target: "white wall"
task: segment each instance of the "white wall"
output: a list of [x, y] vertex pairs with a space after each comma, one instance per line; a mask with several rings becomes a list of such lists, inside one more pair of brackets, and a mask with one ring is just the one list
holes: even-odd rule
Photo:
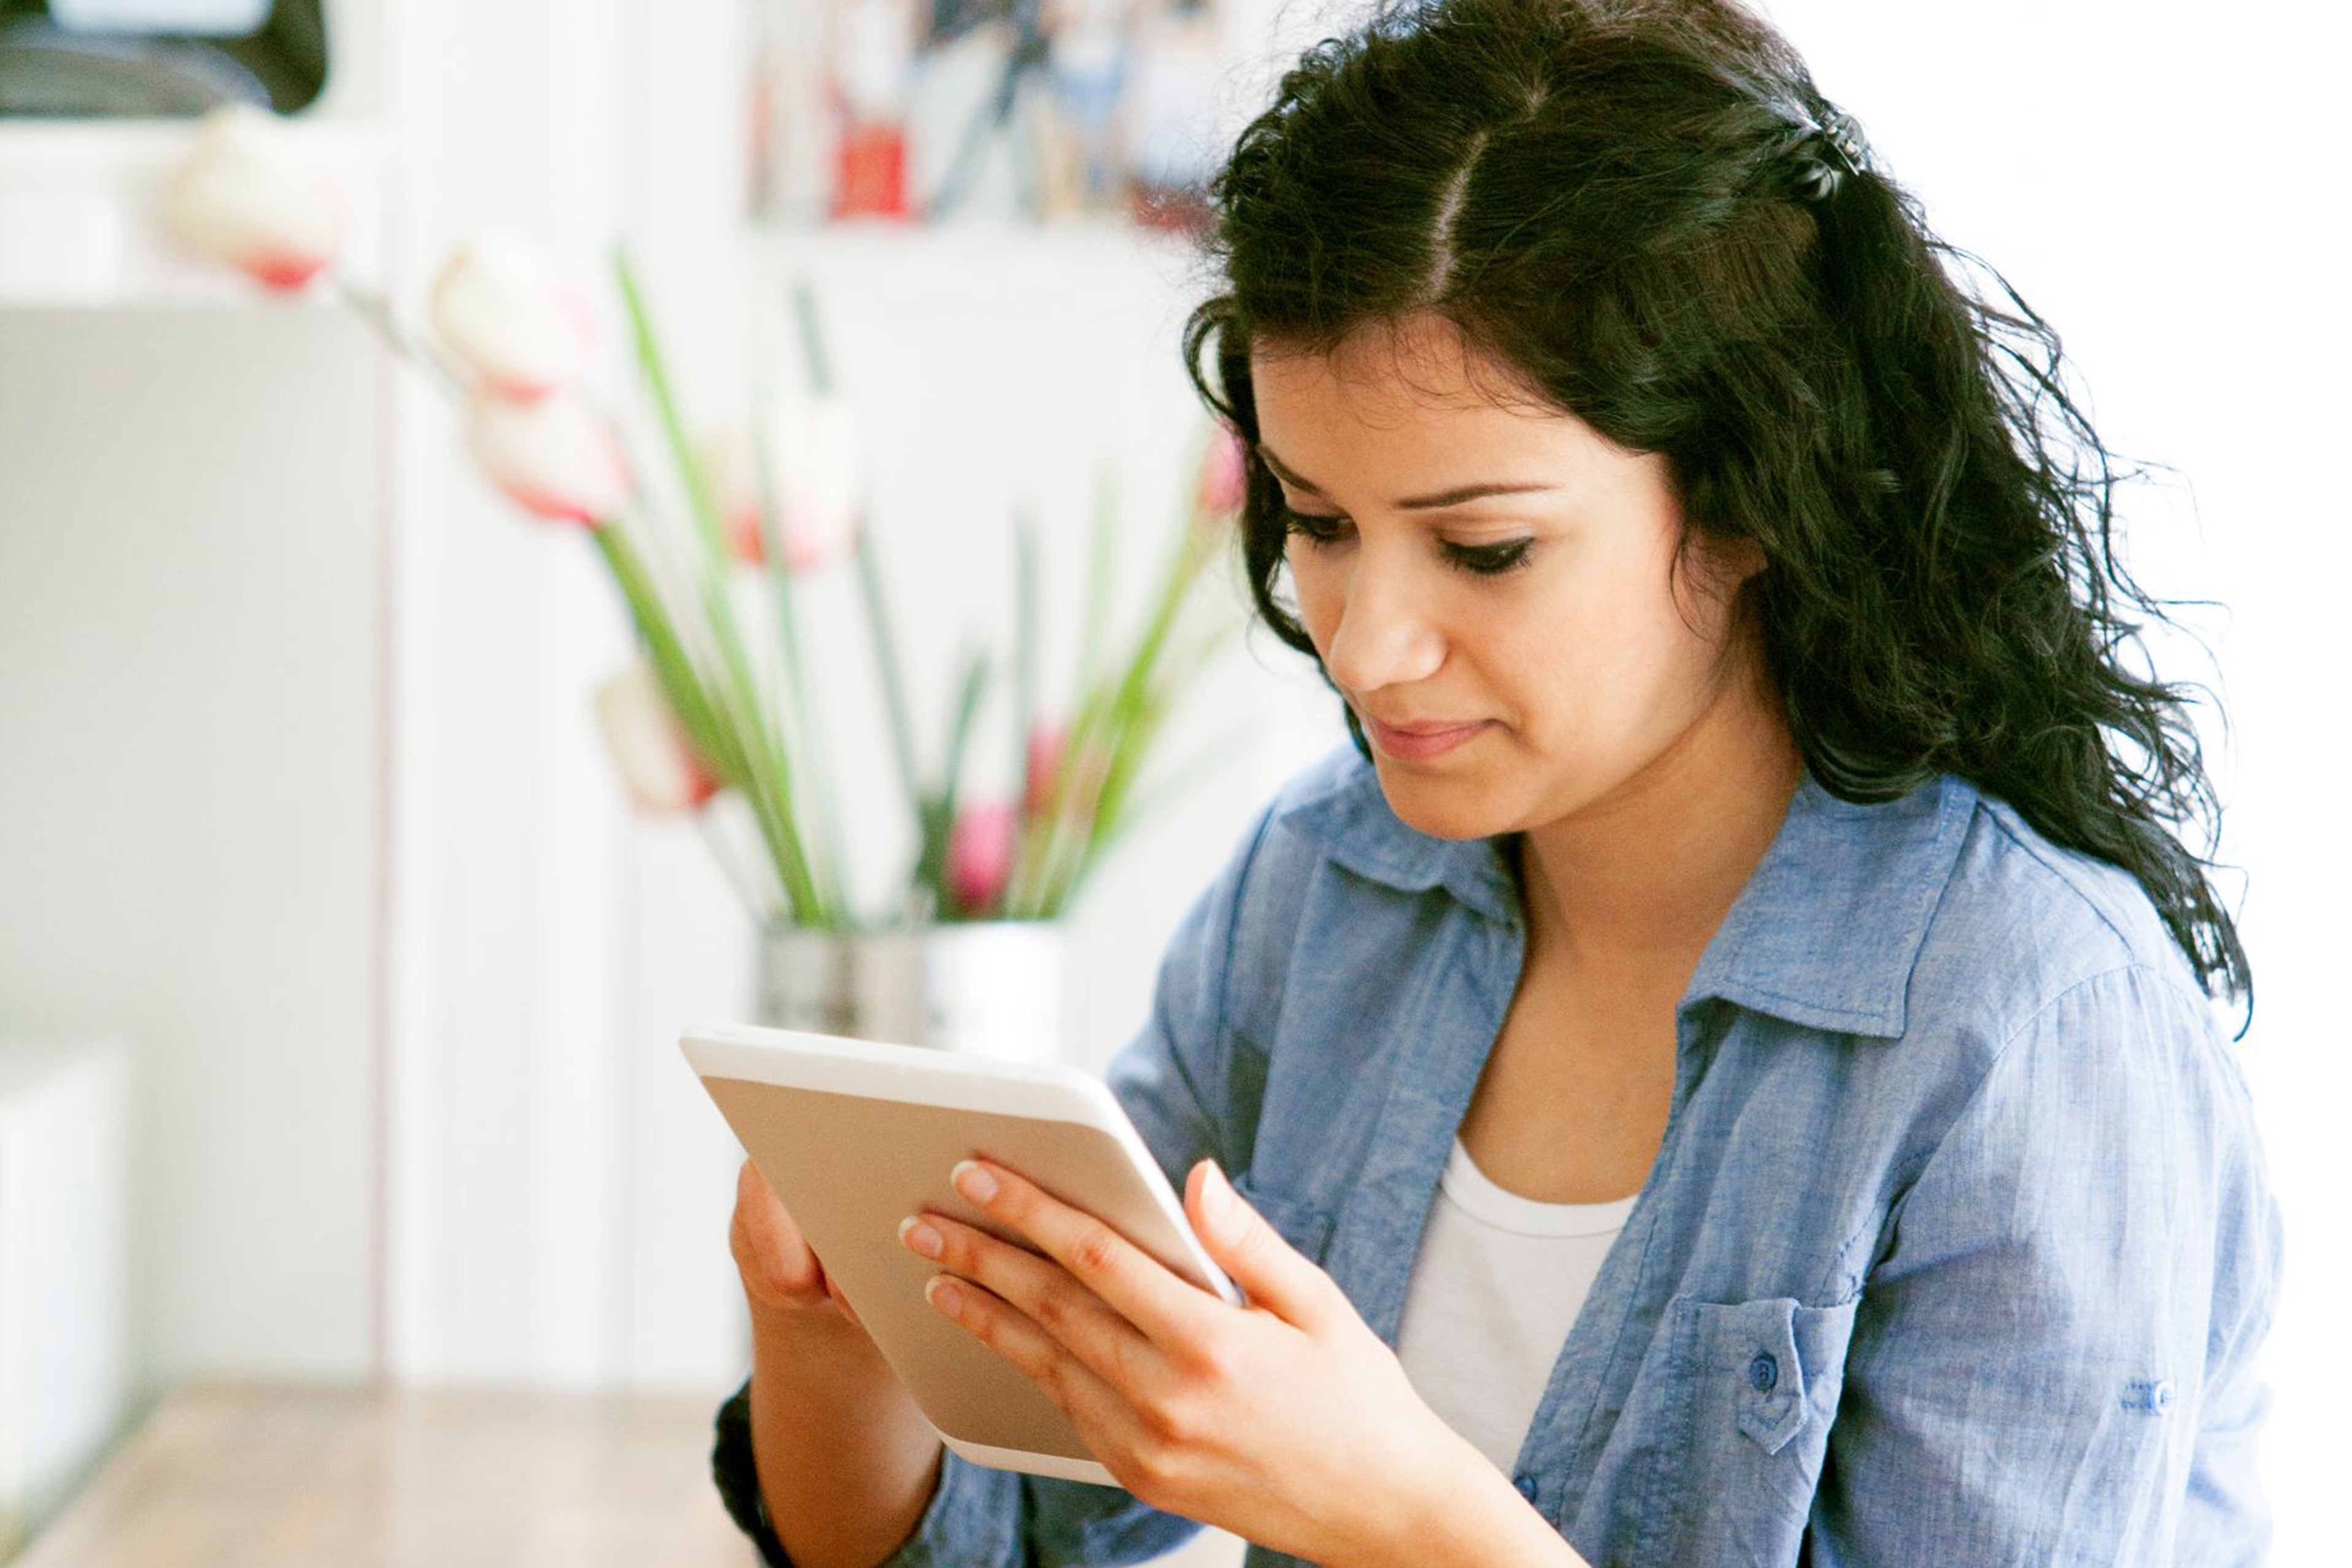
[[367, 1367], [374, 1307], [378, 826], [381, 768], [375, 356], [360, 331], [335, 312], [306, 310], [259, 316], [182, 311], [0, 312], [0, 1033], [126, 1036], [135, 1051], [133, 1213], [139, 1371], [159, 1381], [211, 1372], [342, 1377]]

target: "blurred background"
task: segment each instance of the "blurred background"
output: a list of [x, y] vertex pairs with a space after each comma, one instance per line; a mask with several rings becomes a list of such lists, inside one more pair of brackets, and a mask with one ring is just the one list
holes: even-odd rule
[[[419, 299], [453, 247], [490, 228], [527, 237], [590, 303], [594, 373], [625, 381], [629, 353], [608, 258], [629, 247], [697, 425], [737, 416], [796, 283], [821, 303], [832, 372], [863, 436], [867, 540], [893, 595], [912, 708], [946, 710], [961, 647], [1011, 637], [1015, 511], [1037, 526], [1042, 700], [1062, 703], [1089, 595], [1086, 547], [1108, 485], [1122, 540], [1108, 613], [1132, 624], [1194, 488], [1206, 421], [1181, 374], [1178, 329], [1213, 284], [1197, 253], [1201, 185], [1289, 58], [1360, 7], [1263, 0], [6, 0], [0, 4], [0, 1541], [84, 1563], [44, 1532], [178, 1390], [212, 1385], [652, 1398], [676, 1423], [660, 1461], [701, 1506], [709, 1413], [749, 1366], [727, 1230], [740, 1150], [677, 1051], [685, 1024], [752, 1012], [757, 933], [691, 814], [639, 807], [608, 760], [593, 699], [632, 646], [624, 607], [578, 529], [528, 517], [469, 459], [458, 409], [324, 287], [272, 293], [166, 244], [153, 213], [204, 103], [238, 98], [275, 112], [344, 202], [337, 274], [389, 299]], [[2284, 1564], [2335, 1560], [2329, 1492], [2345, 1463], [2329, 1306], [2352, 1288], [2342, 1219], [2348, 1030], [2325, 987], [2347, 931], [2333, 637], [2351, 555], [2339, 487], [2307, 470], [2343, 439], [2339, 133], [2322, 118], [2348, 29], [2333, 9], [2131, 5], [1781, 0], [1767, 7], [1945, 237], [1991, 262], [2062, 334], [2110, 446], [2169, 468], [2126, 489], [2128, 563], [2197, 635], [2155, 645], [2160, 672], [2219, 690], [2202, 716], [2260, 1003], [2242, 1050], [2288, 1221], [2287, 1299], [2270, 1343], [2269, 1473]], [[1163, 752], [1209, 757], [1109, 856], [1068, 912], [1068, 1056], [1097, 1068], [1141, 1026], [1161, 944], [1267, 795], [1346, 733], [1311, 665], [1247, 623], [1237, 568], [1221, 563], [1203, 601], [1234, 633], [1171, 713]], [[803, 635], [830, 717], [824, 756], [845, 802], [898, 798], [875, 671], [845, 573], [812, 585]], [[916, 841], [909, 811], [858, 816], [849, 880], [868, 907], [888, 900]], [[1014, 728], [984, 717], [966, 766], [976, 777], [1021, 779]]]

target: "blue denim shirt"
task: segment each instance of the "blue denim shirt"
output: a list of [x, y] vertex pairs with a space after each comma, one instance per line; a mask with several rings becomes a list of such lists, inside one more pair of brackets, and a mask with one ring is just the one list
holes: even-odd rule
[[[2053, 847], [2006, 804], [1948, 774], [1889, 804], [1842, 803], [1807, 774], [1765, 857], [1705, 951], [1677, 1011], [1677, 1078], [1661, 1150], [1550, 1371], [1511, 1475], [1522, 1496], [1596, 1568], [1711, 1568], [1717, 1564], [2247, 1564], [2263, 1560], [2271, 1531], [2256, 1447], [2271, 1395], [2255, 1363], [2276, 1299], [2284, 1243], [2244, 1077], [2215, 1015], [2139, 886], [2115, 867]], [[1160, 967], [1150, 1020], [1108, 1066], [1106, 1078], [1173, 1184], [1207, 1154], [1392, 1346], [1420, 1238], [1451, 1144], [1516, 989], [1526, 927], [1501, 839], [1438, 839], [1404, 826], [1353, 745], [1342, 745], [1282, 787], [1179, 925]], [[1135, 1563], [1171, 1550], [1200, 1527], [1114, 1489], [985, 1468], [949, 1453], [929, 1509], [887, 1568]], [[741, 1390], [722, 1412], [716, 1461], [733, 1508], [749, 1472]], [[1253, 1544], [1247, 1568], [1296, 1561]]]

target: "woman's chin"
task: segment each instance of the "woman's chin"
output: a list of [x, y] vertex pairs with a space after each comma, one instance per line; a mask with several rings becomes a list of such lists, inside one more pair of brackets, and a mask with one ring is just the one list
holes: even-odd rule
[[1487, 794], [1468, 779], [1433, 776], [1426, 771], [1376, 760], [1375, 768], [1391, 811], [1406, 826], [1430, 837], [1454, 839], [1484, 837], [1503, 830], [1503, 820]]

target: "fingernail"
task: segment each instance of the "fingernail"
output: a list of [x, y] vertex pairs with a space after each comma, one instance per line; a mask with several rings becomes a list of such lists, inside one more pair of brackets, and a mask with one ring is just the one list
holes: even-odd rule
[[909, 1215], [901, 1220], [898, 1229], [899, 1238], [915, 1251], [927, 1258], [938, 1258], [943, 1248], [942, 1237], [936, 1229], [914, 1215]]
[[995, 1195], [997, 1189], [996, 1180], [975, 1161], [968, 1159], [959, 1163], [951, 1171], [951, 1177], [960, 1191], [975, 1203], [986, 1203]]
[[1222, 1218], [1231, 1207], [1232, 1189], [1216, 1163], [1213, 1159], [1209, 1163], [1203, 1181], [1202, 1196], [1204, 1211], [1211, 1219]]

